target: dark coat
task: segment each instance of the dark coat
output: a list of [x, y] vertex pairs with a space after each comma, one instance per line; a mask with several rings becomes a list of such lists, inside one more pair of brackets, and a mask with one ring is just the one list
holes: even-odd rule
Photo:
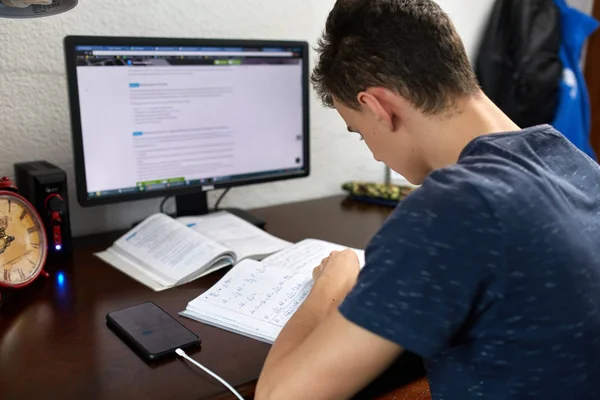
[[563, 68], [559, 55], [561, 43], [561, 33], [560, 12], [553, 0], [497, 0], [482, 39], [475, 67], [476, 73], [482, 88], [486, 95], [516, 123], [523, 128], [535, 125], [551, 123], [555, 116], [559, 100], [559, 89]]

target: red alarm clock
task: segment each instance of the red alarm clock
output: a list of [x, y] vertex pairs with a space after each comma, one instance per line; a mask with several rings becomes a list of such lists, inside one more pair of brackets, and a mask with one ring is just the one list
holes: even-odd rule
[[2, 301], [2, 294], [8, 290], [22, 288], [30, 284], [41, 275], [49, 276], [44, 270], [47, 254], [47, 238], [42, 220], [32, 204], [23, 197], [18, 194], [18, 189], [9, 178], [4, 177], [0, 179], [0, 305]]

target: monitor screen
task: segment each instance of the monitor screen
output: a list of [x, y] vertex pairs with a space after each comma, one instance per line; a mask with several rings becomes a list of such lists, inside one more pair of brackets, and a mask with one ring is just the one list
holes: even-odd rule
[[306, 176], [309, 168], [308, 151], [307, 46], [304, 42], [197, 41], [169, 39], [121, 39], [81, 38], [70, 37], [66, 39], [67, 68], [69, 76], [74, 145], [79, 199], [83, 205], [178, 193], [182, 190], [203, 188], [208, 189]]

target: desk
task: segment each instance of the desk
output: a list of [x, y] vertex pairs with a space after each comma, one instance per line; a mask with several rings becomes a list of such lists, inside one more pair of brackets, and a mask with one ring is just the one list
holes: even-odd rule
[[[105, 315], [110, 311], [147, 301], [153, 301], [175, 316], [194, 298], [214, 284], [223, 275], [223, 271], [183, 286], [158, 293], [152, 291], [94, 257], [92, 253], [108, 247], [121, 233], [114, 233], [75, 239], [73, 261], [50, 268], [54, 275], [46, 281], [42, 280], [12, 301], [0, 316], [0, 398], [5, 399], [142, 399], [228, 399], [232, 398], [222, 386], [200, 371], [177, 358], [150, 365], [146, 364], [118, 339], [105, 325]], [[353, 203], [338, 196], [323, 199], [253, 210], [257, 215], [266, 219], [268, 232], [290, 241], [297, 241], [309, 237], [327, 240], [362, 249], [391, 212], [390, 208]], [[268, 345], [184, 318], [177, 317], [189, 328], [200, 336], [203, 344], [202, 348], [189, 354], [237, 387], [244, 396], [252, 397], [255, 384], [269, 349]], [[363, 398], [377, 398], [390, 387], [420, 379], [390, 395], [389, 399], [428, 399], [426, 381], [421, 377], [420, 364], [412, 358], [399, 361], [400, 372], [392, 373], [370, 386], [363, 394]], [[64, 272], [64, 282], [57, 279], [57, 272]]]

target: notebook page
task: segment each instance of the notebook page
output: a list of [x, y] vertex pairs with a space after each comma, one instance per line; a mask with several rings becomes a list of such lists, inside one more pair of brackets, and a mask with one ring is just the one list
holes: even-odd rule
[[133, 263], [137, 260], [140, 265], [145, 267], [157, 276], [174, 283], [186, 278], [208, 266], [228, 252], [226, 248], [198, 233], [193, 233], [186, 227], [163, 214], [156, 214], [148, 218], [115, 242], [114, 246], [119, 254], [130, 257]]
[[240, 321], [239, 315], [234, 315], [229, 312], [214, 313], [205, 309], [201, 315], [187, 309], [179, 313], [182, 316], [228, 331], [270, 344], [274, 343], [282, 328], [272, 325], [270, 326], [252, 321], [249, 324], [246, 320]]
[[205, 236], [210, 238], [235, 252], [237, 256], [237, 261], [250, 257], [258, 259], [281, 250], [292, 245], [292, 243], [285, 241], [274, 236], [236, 216], [225, 211], [223, 211], [201, 216], [183, 217], [177, 219], [177, 220]]
[[[307, 270], [312, 275], [312, 270], [320, 264], [322, 260], [330, 255], [334, 251], [341, 251], [347, 249], [348, 247], [316, 239], [305, 239], [281, 251], [266, 258], [262, 262], [266, 265], [282, 268], [298, 273], [306, 273]], [[361, 267], [364, 266], [364, 251], [359, 249], [353, 249], [357, 254]]]
[[[227, 273], [219, 282], [206, 292], [189, 303], [187, 308], [181, 315], [224, 329], [270, 343], [274, 341], [283, 327], [307, 297], [313, 285], [312, 270], [334, 250], [342, 250], [346, 247], [310, 238], [267, 258], [261, 262], [250, 260], [243, 261]], [[356, 250], [360, 260], [364, 259], [362, 250]]]
[[262, 263], [252, 260], [244, 260], [226, 274], [217, 284], [197, 298], [191, 301], [182, 315], [229, 330], [259, 339], [268, 341], [275, 338], [288, 320], [304, 300], [312, 287], [312, 278], [311, 273], [303, 274], [297, 274], [278, 268], [270, 268]]

